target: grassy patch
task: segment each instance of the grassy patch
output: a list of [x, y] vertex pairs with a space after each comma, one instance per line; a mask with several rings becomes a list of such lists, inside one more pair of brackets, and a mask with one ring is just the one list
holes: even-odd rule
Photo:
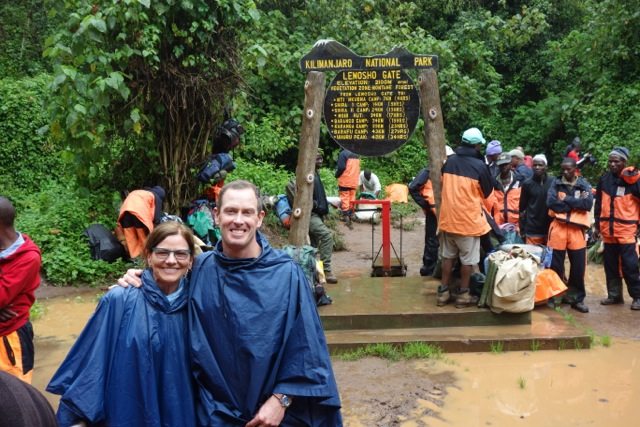
[[520, 389], [525, 389], [526, 387], [526, 382], [527, 382], [525, 378], [519, 376], [518, 383]]
[[46, 308], [44, 304], [40, 303], [39, 301], [35, 301], [33, 305], [31, 306], [30, 311], [30, 320], [33, 321], [37, 320], [43, 316], [46, 312]]
[[439, 360], [444, 358], [444, 352], [439, 346], [421, 342], [412, 342], [403, 346], [380, 343], [376, 344], [372, 344], [352, 350], [340, 351], [333, 354], [343, 361], [353, 361], [368, 357], [376, 357], [395, 361], [399, 360], [420, 359], [437, 359]]
[[490, 349], [491, 353], [496, 354], [503, 353], [504, 351], [504, 342], [500, 341], [495, 341], [497, 342], [491, 342], [490, 347]]
[[612, 343], [612, 338], [608, 335], [604, 335], [600, 336], [600, 344], [604, 347], [610, 347]]
[[531, 343], [531, 350], [532, 352], [536, 352], [536, 351], [540, 350], [541, 346], [541, 342], [537, 340], [533, 339]]

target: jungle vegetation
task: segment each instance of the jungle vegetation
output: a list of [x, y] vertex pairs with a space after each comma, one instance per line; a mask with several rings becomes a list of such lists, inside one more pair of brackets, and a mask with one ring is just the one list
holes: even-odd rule
[[[400, 44], [415, 53], [439, 55], [438, 75], [447, 141], [454, 146], [465, 128], [477, 125], [488, 139], [499, 139], [507, 149], [522, 145], [529, 154], [543, 153], [557, 166], [567, 144], [578, 134], [586, 151], [593, 153], [599, 161], [584, 173], [594, 183], [606, 167], [606, 156], [614, 145], [629, 147], [635, 164], [640, 146], [640, 6], [637, 0], [447, 0], [436, 2], [425, 0], [286, 0], [25, 0], [0, 4], [0, 193], [11, 198], [19, 210], [19, 227], [41, 246], [46, 279], [53, 284], [102, 283], [111, 271], [122, 272], [123, 265], [92, 261], [81, 231], [94, 221], [114, 227], [121, 191], [159, 184], [171, 189], [166, 209], [173, 213], [199, 193], [194, 176], [207, 154], [213, 132], [228, 111], [246, 127], [241, 146], [232, 153], [239, 166], [229, 178], [251, 178], [268, 194], [280, 194], [294, 170], [302, 113], [304, 76], [297, 63], [319, 39], [335, 39], [362, 56], [381, 54]], [[384, 183], [407, 182], [428, 162], [420, 123], [410, 140], [401, 149], [385, 157], [363, 159], [363, 166], [373, 169]], [[335, 192], [331, 172], [339, 149], [323, 126], [320, 143], [325, 155], [327, 193]]]

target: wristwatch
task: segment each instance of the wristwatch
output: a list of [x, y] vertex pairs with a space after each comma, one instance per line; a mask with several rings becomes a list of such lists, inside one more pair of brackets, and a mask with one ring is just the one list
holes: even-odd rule
[[279, 402], [282, 407], [286, 409], [292, 404], [292, 399], [288, 396], [284, 394], [279, 394], [273, 393], [273, 395]]

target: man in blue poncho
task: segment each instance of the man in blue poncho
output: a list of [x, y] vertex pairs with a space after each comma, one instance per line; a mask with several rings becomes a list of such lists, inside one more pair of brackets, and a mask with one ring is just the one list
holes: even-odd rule
[[222, 237], [215, 250], [199, 256], [192, 270], [189, 309], [189, 325], [192, 367], [199, 392], [198, 415], [200, 426], [341, 426], [340, 402], [324, 335], [309, 286], [302, 270], [288, 255], [272, 248], [257, 230], [261, 226], [264, 215], [257, 188], [247, 181], [235, 181], [226, 185], [221, 191], [215, 213]]

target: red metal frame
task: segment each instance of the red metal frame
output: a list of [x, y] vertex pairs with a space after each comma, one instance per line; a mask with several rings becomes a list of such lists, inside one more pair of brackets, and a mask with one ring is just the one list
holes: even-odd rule
[[382, 209], [381, 215], [382, 235], [382, 251], [383, 271], [391, 271], [391, 238], [390, 234], [391, 226], [391, 202], [388, 200], [359, 199], [351, 201], [352, 205], [364, 204], [365, 205], [381, 205]]

